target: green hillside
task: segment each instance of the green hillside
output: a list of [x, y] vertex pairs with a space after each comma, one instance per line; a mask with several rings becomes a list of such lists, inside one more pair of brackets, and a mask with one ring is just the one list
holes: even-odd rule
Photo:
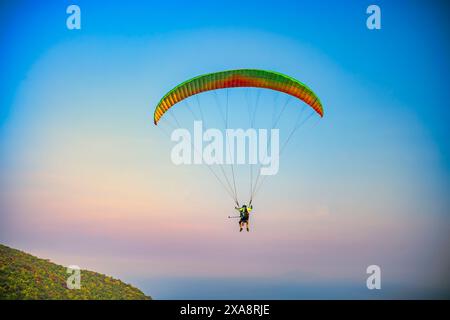
[[105, 275], [90, 271], [85, 270], [81, 270], [81, 289], [68, 289], [66, 282], [69, 276], [66, 267], [47, 261], [23, 252], [0, 244], [0, 299], [141, 299], [151, 299], [151, 297], [147, 296], [138, 289], [121, 281]]

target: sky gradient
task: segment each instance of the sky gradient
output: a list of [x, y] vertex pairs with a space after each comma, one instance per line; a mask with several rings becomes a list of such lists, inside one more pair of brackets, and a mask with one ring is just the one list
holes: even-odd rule
[[[181, 298], [410, 298], [449, 297], [450, 165], [449, 57], [447, 4], [412, 1], [377, 1], [382, 11], [382, 30], [369, 31], [365, 24], [368, 1], [321, 2], [285, 1], [262, 2], [250, 1], [149, 2], [135, 1], [76, 1], [82, 12], [82, 30], [67, 30], [65, 20], [68, 1], [49, 1], [39, 5], [31, 1], [16, 1], [0, 6], [0, 242], [65, 265], [75, 264], [131, 282], [156, 299]], [[171, 141], [152, 123], [153, 111], [160, 98], [175, 85], [200, 74], [236, 68], [255, 68], [283, 72], [309, 85], [321, 99], [326, 114], [320, 121], [312, 120], [302, 127], [283, 155], [279, 174], [267, 181], [256, 200], [251, 233], [239, 234], [235, 220], [229, 220], [234, 204], [204, 166], [174, 166], [170, 160]], [[382, 267], [382, 291], [370, 291], [365, 288], [366, 268], [373, 263]], [[269, 107], [275, 94], [262, 92], [261, 110]], [[239, 102], [234, 103], [234, 120], [238, 125], [241, 118]], [[180, 107], [180, 118], [188, 124], [187, 112]], [[260, 111], [262, 122], [272, 115]], [[234, 101], [243, 93], [232, 92]]]

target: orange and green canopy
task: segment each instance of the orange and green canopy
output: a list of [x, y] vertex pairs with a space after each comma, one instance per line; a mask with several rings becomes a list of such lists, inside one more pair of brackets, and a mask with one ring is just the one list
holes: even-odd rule
[[161, 99], [156, 108], [154, 114], [154, 121], [155, 126], [167, 110], [179, 102], [191, 96], [208, 91], [227, 88], [248, 87], [264, 88], [286, 93], [303, 101], [310, 106], [322, 117], [323, 115], [323, 108], [319, 99], [313, 91], [304, 84], [295, 79], [280, 73], [269, 71], [253, 69], [241, 69], [239, 70], [232, 70], [206, 74], [193, 78], [182, 83], [171, 90]]

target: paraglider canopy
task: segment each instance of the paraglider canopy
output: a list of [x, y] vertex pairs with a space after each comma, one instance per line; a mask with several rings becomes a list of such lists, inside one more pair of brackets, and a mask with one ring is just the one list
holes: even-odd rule
[[239, 69], [206, 74], [193, 78], [182, 83], [171, 90], [161, 99], [156, 108], [154, 114], [154, 124], [156, 125], [166, 111], [179, 102], [191, 96], [204, 92], [218, 89], [244, 87], [249, 87], [264, 88], [286, 93], [303, 101], [313, 108], [322, 118], [323, 114], [323, 108], [319, 99], [312, 90], [299, 81], [286, 75], [277, 72], [254, 69]]

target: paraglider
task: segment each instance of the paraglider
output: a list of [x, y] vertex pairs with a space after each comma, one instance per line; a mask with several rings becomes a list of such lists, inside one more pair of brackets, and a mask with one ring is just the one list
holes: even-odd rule
[[[322, 119], [324, 113], [322, 104], [319, 98], [308, 86], [293, 78], [278, 72], [254, 69], [238, 69], [205, 74], [190, 79], [174, 87], [161, 98], [154, 111], [153, 118], [154, 124], [158, 125], [163, 116], [175, 105], [195, 95], [200, 114], [203, 120], [203, 113], [198, 96], [201, 93], [210, 91], [214, 92], [216, 99], [218, 95], [216, 90], [234, 88], [254, 88], [268, 89], [280, 93], [287, 94], [289, 99], [293, 97], [305, 103], [313, 111], [306, 119], [302, 118], [304, 108], [302, 108], [296, 122], [283, 145], [279, 150], [280, 154], [297, 129], [315, 113]], [[219, 160], [218, 154], [227, 159], [230, 147], [227, 141], [224, 146], [221, 139], [215, 141], [217, 146], [215, 149], [219, 150], [224, 149], [225, 153], [212, 152], [217, 157], [206, 163], [211, 172], [234, 201], [236, 205], [235, 209], [239, 211], [239, 216], [234, 218], [239, 218], [240, 231], [245, 227], [249, 232], [249, 213], [253, 210], [252, 201], [267, 176], [263, 174], [264, 178], [260, 179], [260, 172], [254, 178], [252, 162], [249, 172], [250, 180], [249, 205], [239, 206], [235, 175], [236, 175], [234, 166], [235, 162], [231, 162], [231, 168], [232, 180], [228, 178], [224, 166], [227, 162]], [[228, 130], [229, 114], [229, 97], [228, 90], [226, 90], [226, 101], [225, 105], [226, 111], [221, 110], [218, 101], [217, 105], [225, 123], [225, 129]], [[187, 141], [197, 149], [195, 141], [201, 141], [201, 139], [191, 139], [189, 134], [185, 131], [176, 133], [170, 138], [174, 141], [185, 135]], [[274, 114], [277, 114], [276, 120], [272, 124], [272, 131], [285, 109], [289, 100], [288, 99], [279, 113], [274, 104]], [[249, 105], [249, 119], [251, 123], [248, 130], [254, 127], [254, 122], [258, 101], [256, 99], [256, 105], [251, 113]], [[190, 159], [190, 149], [174, 162], [178, 164]], [[224, 177], [224, 181], [211, 167], [212, 163], [218, 165]], [[193, 109], [186, 101], [186, 107], [194, 117], [194, 128], [197, 123]], [[205, 155], [203, 150], [196, 150], [198, 160]], [[179, 128], [179, 123], [174, 113], [170, 113], [177, 125]], [[218, 134], [205, 134], [211, 140], [213, 136], [222, 137]], [[176, 150], [187, 148], [180, 148], [181, 143]], [[270, 159], [263, 156], [265, 160]], [[231, 149], [234, 150], [234, 143]], [[261, 164], [260, 169], [264, 169]]]
[[245, 204], [241, 207], [235, 207], [235, 209], [239, 211], [240, 215], [239, 225], [240, 229], [240, 233], [243, 229], [243, 227], [245, 224], [247, 232], [249, 232], [249, 215], [253, 208], [252, 204], [250, 203], [248, 207]]

